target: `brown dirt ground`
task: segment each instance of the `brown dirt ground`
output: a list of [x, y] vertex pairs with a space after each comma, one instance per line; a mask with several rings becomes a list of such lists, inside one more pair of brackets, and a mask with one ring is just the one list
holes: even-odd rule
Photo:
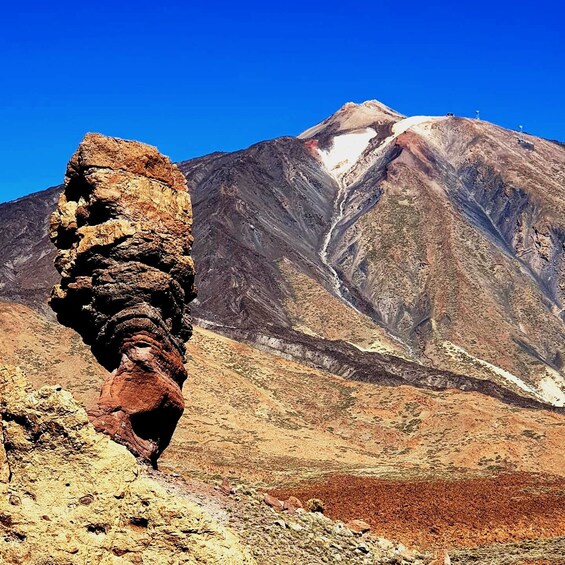
[[468, 547], [538, 538], [550, 538], [565, 535], [565, 478], [524, 473], [513, 473], [494, 477], [453, 480], [440, 480], [394, 481], [375, 478], [344, 475], [333, 475], [320, 482], [301, 483], [294, 487], [270, 491], [272, 495], [282, 498], [294, 495], [301, 499], [320, 498], [325, 502], [327, 515], [345, 521], [356, 518], [364, 519], [372, 525], [374, 533], [390, 539], [401, 539], [404, 543], [424, 549], [448, 547]]
[[[189, 379], [184, 387], [186, 407], [170, 446], [160, 461], [160, 468], [186, 476], [214, 477], [235, 476], [249, 482], [274, 486], [335, 474], [350, 475], [369, 474], [388, 479], [455, 478], [509, 472], [521, 472], [565, 475], [563, 448], [565, 437], [565, 416], [544, 410], [527, 410], [504, 404], [488, 396], [456, 390], [434, 391], [405, 386], [389, 387], [351, 381], [262, 351], [195, 326], [195, 333], [189, 345]], [[21, 366], [35, 387], [57, 383], [67, 389], [86, 407], [92, 407], [99, 397], [101, 384], [108, 374], [98, 363], [76, 333], [43, 317], [24, 306], [0, 302], [0, 358], [4, 364]]]

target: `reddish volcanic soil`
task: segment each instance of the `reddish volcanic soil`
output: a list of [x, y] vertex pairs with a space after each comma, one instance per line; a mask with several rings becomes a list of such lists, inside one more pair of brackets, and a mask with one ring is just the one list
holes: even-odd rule
[[370, 523], [375, 534], [391, 539], [400, 539], [406, 544], [422, 548], [469, 547], [495, 543], [513, 542], [533, 538], [549, 538], [565, 535], [565, 478], [517, 473], [495, 477], [455, 480], [439, 480], [395, 481], [373, 478], [342, 475], [334, 475], [319, 483], [302, 483], [293, 488], [275, 490], [270, 493], [283, 500], [291, 494], [301, 499], [320, 498], [325, 502], [327, 516], [345, 521], [358, 517]]

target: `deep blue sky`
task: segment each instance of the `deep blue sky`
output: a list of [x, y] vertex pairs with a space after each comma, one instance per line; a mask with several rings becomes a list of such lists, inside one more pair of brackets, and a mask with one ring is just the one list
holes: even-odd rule
[[478, 107], [482, 118], [512, 129], [523, 123], [526, 131], [545, 137], [565, 140], [564, 9], [558, 0], [514, 1], [364, 1], [242, 2], [186, 2], [161, 0], [129, 2], [26, 2], [4, 2], [0, 22], [0, 202], [61, 183], [67, 160], [87, 130], [149, 142], [177, 161], [217, 150], [233, 151], [264, 139], [297, 134], [337, 110], [344, 102], [377, 99], [405, 114], [442, 114], [448, 112], [471, 116]]

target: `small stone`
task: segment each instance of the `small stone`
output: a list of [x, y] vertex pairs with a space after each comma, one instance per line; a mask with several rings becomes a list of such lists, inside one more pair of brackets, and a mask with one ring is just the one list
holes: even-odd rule
[[294, 531], [300, 531], [304, 529], [301, 525], [295, 522], [290, 522], [289, 524], [288, 522], [288, 527]]
[[21, 500], [19, 496], [15, 495], [10, 495], [9, 498], [9, 503], [14, 506], [18, 506], [21, 505]]
[[370, 553], [370, 549], [369, 548], [366, 544], [362, 543], [356, 546], [356, 551], [366, 554]]
[[89, 494], [86, 495], [79, 498], [79, 503], [83, 505], [90, 505], [94, 500], [94, 499], [93, 495]]
[[352, 537], [353, 533], [341, 522], [337, 522], [333, 527], [333, 533], [338, 536], [347, 537]]
[[274, 524], [277, 525], [282, 528], [285, 529], [287, 526], [286, 522], [283, 520], [279, 519], [274, 521]]
[[405, 545], [401, 543], [400, 543], [396, 546], [395, 550], [397, 553], [401, 553], [407, 549]]
[[355, 519], [350, 521], [345, 526], [354, 533], [357, 534], [362, 534], [371, 530], [371, 526], [367, 523], [362, 520]]
[[284, 506], [282, 501], [272, 496], [267, 493], [265, 493], [263, 499], [264, 503], [271, 507], [272, 508], [279, 511], [282, 511]]
[[411, 563], [415, 561], [416, 557], [414, 552], [408, 549], [404, 549], [403, 551], [399, 552], [399, 556], [405, 561]]
[[377, 538], [376, 542], [378, 547], [383, 550], [388, 551], [394, 548], [394, 544], [391, 541], [384, 538]]

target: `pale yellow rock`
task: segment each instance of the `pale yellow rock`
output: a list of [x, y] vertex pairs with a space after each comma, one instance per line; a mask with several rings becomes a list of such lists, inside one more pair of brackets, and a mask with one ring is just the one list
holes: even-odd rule
[[181, 492], [162, 485], [152, 478], [127, 450], [94, 430], [88, 421], [86, 414], [69, 393], [56, 386], [31, 389], [20, 370], [0, 366], [0, 409], [3, 440], [0, 446], [0, 563], [33, 565], [46, 564], [138, 564], [151, 565], [197, 563], [245, 564], [254, 562], [232, 533], [224, 528], [202, 508], [189, 501]]

